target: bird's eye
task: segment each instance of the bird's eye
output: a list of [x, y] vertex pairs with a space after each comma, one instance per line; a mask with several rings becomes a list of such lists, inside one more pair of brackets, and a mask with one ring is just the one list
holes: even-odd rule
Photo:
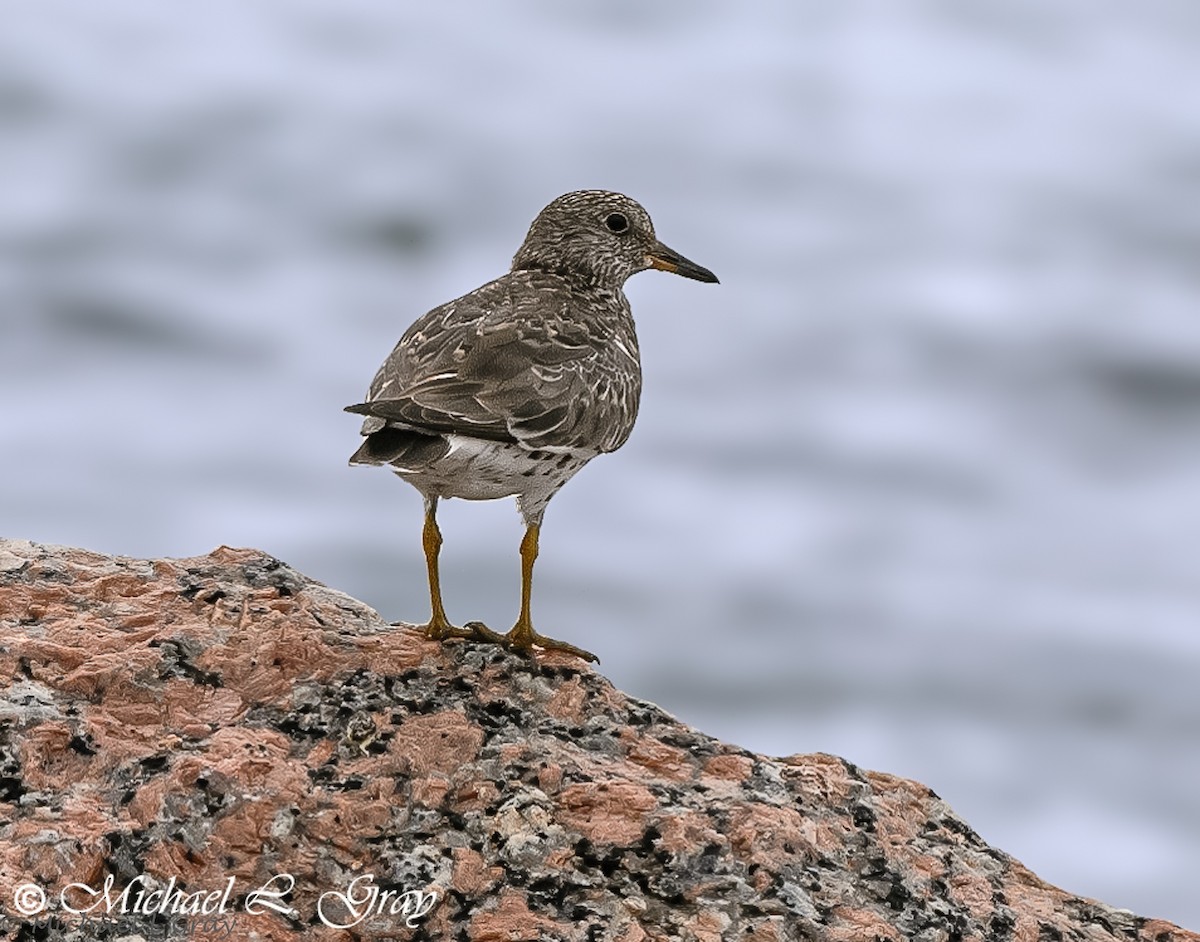
[[605, 224], [609, 230], [615, 233], [624, 233], [629, 227], [629, 223], [627, 218], [623, 213], [615, 212], [608, 215], [605, 220]]

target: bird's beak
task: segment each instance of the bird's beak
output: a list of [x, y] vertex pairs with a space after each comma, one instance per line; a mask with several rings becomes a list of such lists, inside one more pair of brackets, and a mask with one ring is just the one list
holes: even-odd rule
[[648, 265], [653, 268], [677, 274], [690, 279], [708, 283], [719, 283], [716, 275], [709, 270], [689, 260], [660, 242], [656, 242], [646, 257]]

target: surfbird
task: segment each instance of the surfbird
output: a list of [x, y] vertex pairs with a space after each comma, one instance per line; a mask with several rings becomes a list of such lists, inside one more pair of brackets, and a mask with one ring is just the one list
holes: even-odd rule
[[[659, 242], [648, 213], [634, 200], [617, 192], [586, 190], [561, 195], [537, 214], [507, 274], [426, 313], [411, 325], [375, 375], [366, 400], [345, 410], [365, 416], [361, 431], [365, 439], [349, 463], [387, 466], [424, 496], [423, 539], [432, 615], [424, 630], [429, 638], [467, 637], [529, 652], [536, 646], [596, 660], [589, 651], [535, 632], [530, 613], [532, 576], [544, 511], [556, 492], [593, 457], [621, 448], [634, 428], [642, 382], [638, 340], [623, 285], [632, 274], [652, 268], [715, 284], [717, 276]], [[515, 496], [526, 530], [520, 545], [521, 593], [519, 617], [510, 631], [502, 636], [476, 621], [459, 628], [447, 619], [440, 588], [438, 557], [443, 540], [435, 517], [440, 498], [485, 500]]]

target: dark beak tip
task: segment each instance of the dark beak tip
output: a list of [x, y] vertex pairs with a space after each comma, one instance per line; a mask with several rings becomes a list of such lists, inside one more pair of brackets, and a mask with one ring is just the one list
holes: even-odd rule
[[693, 264], [688, 267], [680, 266], [675, 273], [687, 278], [704, 283], [716, 284], [720, 283], [718, 277], [711, 271], [698, 265]]

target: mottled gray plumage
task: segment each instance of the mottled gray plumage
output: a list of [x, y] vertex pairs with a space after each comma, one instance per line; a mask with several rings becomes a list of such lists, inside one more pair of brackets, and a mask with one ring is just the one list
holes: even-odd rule
[[[428, 312], [411, 325], [376, 375], [365, 402], [347, 408], [364, 416], [362, 445], [350, 460], [354, 464], [387, 465], [425, 495], [428, 529], [439, 497], [487, 499], [516, 495], [527, 528], [538, 528], [548, 501], [571, 476], [597, 454], [614, 451], [627, 441], [636, 419], [641, 388], [641, 371], [635, 326], [622, 284], [634, 273], [653, 267], [714, 283], [715, 276], [664, 246], [656, 237], [649, 215], [638, 203], [620, 193], [594, 190], [569, 193], [551, 202], [534, 220], [508, 274]], [[436, 592], [436, 558], [430, 561], [431, 592]]]

